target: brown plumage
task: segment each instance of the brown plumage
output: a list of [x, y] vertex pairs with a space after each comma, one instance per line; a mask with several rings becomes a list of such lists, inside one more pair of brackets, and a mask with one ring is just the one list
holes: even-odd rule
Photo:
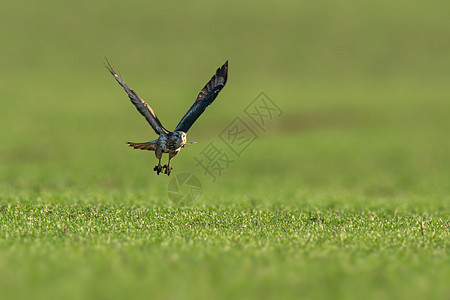
[[[106, 66], [109, 71], [126, 92], [131, 101], [159, 136], [159, 138], [153, 141], [142, 143], [136, 143], [128, 142], [127, 144], [135, 149], [155, 151], [155, 155], [160, 162], [154, 168], [157, 174], [161, 173], [163, 169], [166, 174], [170, 175], [172, 169], [170, 162], [186, 144], [186, 134], [193, 124], [205, 110], [216, 98], [218, 94], [226, 84], [228, 69], [228, 61], [225, 62], [216, 72], [210, 80], [199, 93], [194, 103], [183, 117], [173, 132], [167, 130], [163, 126], [150, 106], [136, 94], [137, 93], [127, 86], [123, 80], [114, 70], [110, 63], [106, 61]], [[169, 153], [169, 160], [167, 165], [161, 166], [162, 153]]]

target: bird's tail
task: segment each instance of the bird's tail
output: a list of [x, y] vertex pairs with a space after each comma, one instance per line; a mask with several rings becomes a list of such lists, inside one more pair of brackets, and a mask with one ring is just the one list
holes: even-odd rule
[[129, 146], [135, 148], [133, 149], [138, 149], [151, 151], [155, 151], [156, 149], [156, 141], [153, 141], [149, 142], [139, 143], [127, 142], [127, 143]]

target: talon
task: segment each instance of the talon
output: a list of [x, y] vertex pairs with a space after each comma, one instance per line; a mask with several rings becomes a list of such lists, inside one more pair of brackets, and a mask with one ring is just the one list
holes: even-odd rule
[[162, 171], [162, 169], [161, 165], [155, 165], [154, 170], [154, 172], [155, 170], [158, 176]]

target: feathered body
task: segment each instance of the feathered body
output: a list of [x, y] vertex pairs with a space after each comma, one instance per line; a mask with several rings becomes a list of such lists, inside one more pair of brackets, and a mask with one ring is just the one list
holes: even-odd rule
[[[227, 80], [228, 64], [227, 60], [216, 72], [216, 73], [200, 92], [197, 97], [194, 103], [188, 111], [183, 117], [173, 132], [164, 128], [151, 107], [143, 100], [131, 89], [127, 86], [120, 76], [115, 72], [111, 65], [107, 62], [106, 66], [117, 81], [124, 89], [137, 110], [143, 115], [154, 130], [159, 135], [158, 139], [149, 142], [141, 143], [137, 143], [127, 142], [128, 145], [136, 149], [155, 151], [155, 155], [160, 162], [154, 168], [158, 175], [164, 170], [166, 174], [170, 175], [172, 168], [170, 165], [171, 160], [175, 157], [186, 144], [186, 136], [187, 132], [193, 124], [209, 105], [214, 101], [218, 94], [225, 85]], [[162, 153], [169, 153], [169, 160], [167, 165], [161, 166]]]

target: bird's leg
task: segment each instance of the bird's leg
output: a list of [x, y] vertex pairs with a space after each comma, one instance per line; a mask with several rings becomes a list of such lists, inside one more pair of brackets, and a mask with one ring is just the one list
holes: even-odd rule
[[159, 160], [158, 165], [155, 165], [154, 170], [154, 172], [155, 170], [158, 176], [162, 171], [163, 167], [161, 165], [161, 157], [159, 157]]
[[164, 165], [165, 171], [163, 172], [169, 176], [171, 172], [172, 168], [173, 169], [170, 165], [170, 160], [168, 164], [169, 165]]
[[169, 176], [171, 172], [172, 168], [173, 169], [170, 165], [170, 161], [169, 163], [166, 167], [165, 174], [167, 174]]
[[175, 153], [169, 153], [169, 157], [168, 164], [163, 166], [165, 167], [165, 169], [164, 173], [168, 175], [169, 176], [171, 172], [172, 168], [173, 169], [170, 165], [170, 163], [171, 161], [178, 152], [173, 152]]

